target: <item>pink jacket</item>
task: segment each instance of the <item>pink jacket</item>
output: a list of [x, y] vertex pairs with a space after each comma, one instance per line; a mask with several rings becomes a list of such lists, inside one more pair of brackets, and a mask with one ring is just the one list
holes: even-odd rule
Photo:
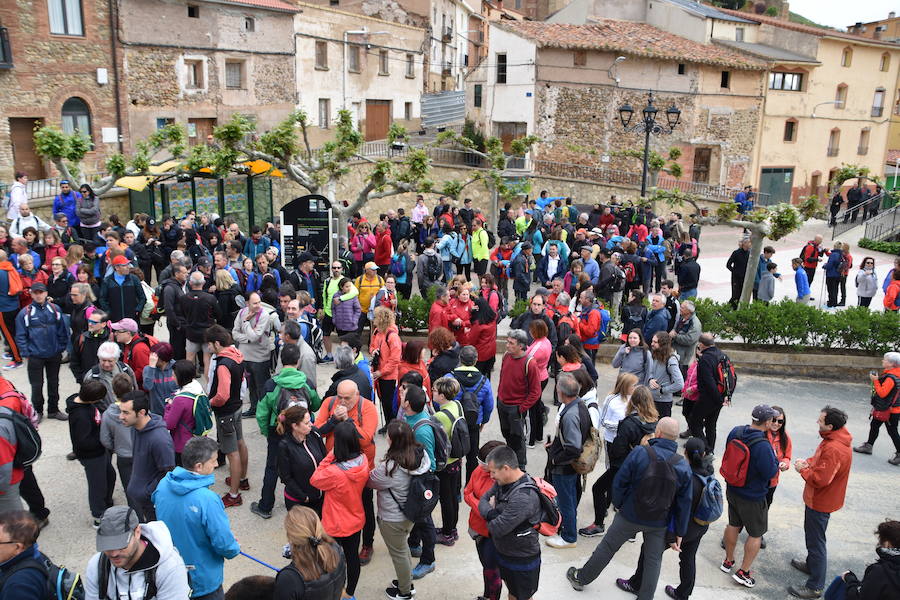
[[697, 367], [698, 363], [695, 359], [688, 368], [682, 395], [684, 400], [695, 402], [699, 399], [699, 394], [697, 376]]
[[350, 249], [353, 253], [354, 259], [356, 261], [362, 261], [363, 253], [373, 253], [376, 246], [376, 240], [374, 234], [368, 233], [370, 234], [356, 234], [350, 241]]

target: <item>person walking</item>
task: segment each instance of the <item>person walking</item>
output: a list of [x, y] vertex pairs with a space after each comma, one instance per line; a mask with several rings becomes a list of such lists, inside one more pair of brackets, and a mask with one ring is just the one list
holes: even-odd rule
[[726, 400], [719, 388], [718, 367], [723, 355], [716, 345], [714, 336], [708, 333], [704, 333], [699, 337], [698, 344], [697, 390], [698, 398], [690, 412], [688, 424], [691, 435], [695, 437], [701, 437], [706, 440], [710, 452], [715, 454], [716, 428], [719, 413]]
[[100, 381], [90, 380], [82, 384], [78, 394], [74, 395], [67, 404], [70, 411], [69, 428], [70, 438], [75, 455], [85, 470], [88, 487], [88, 501], [94, 528], [98, 527], [104, 511], [113, 505], [113, 494], [116, 478], [107, 450], [101, 442], [101, 431], [102, 413], [100, 406], [106, 395], [106, 389]]
[[803, 496], [805, 507], [804, 528], [807, 552], [806, 560], [792, 559], [791, 566], [809, 576], [804, 586], [789, 586], [788, 590], [791, 595], [800, 598], [819, 598], [823, 593], [827, 570], [827, 556], [826, 531], [831, 514], [843, 507], [845, 499], [853, 455], [851, 450], [852, 438], [846, 427], [847, 415], [842, 410], [826, 405], [820, 412], [817, 422], [821, 441], [813, 457], [806, 459], [797, 459], [794, 463], [795, 469], [805, 481]]
[[619, 368], [619, 373], [631, 373], [635, 375], [640, 385], [648, 385], [652, 356], [639, 329], [632, 329], [628, 333], [624, 343], [620, 346], [612, 360], [612, 367]]
[[[318, 514], [322, 513], [324, 495], [322, 490], [310, 484], [310, 478], [327, 454], [324, 441], [318, 431], [312, 424], [310, 417], [312, 413], [305, 407], [300, 404], [288, 406], [279, 416], [277, 428], [270, 434], [279, 438], [280, 442], [277, 451], [277, 473], [284, 484], [284, 502], [288, 511], [298, 505], [310, 508]], [[260, 501], [261, 508], [268, 508]]]
[[224, 560], [234, 558], [240, 551], [240, 546], [232, 533], [230, 524], [223, 505], [217, 494], [209, 488], [215, 483], [214, 471], [217, 465], [218, 444], [212, 438], [202, 436], [191, 439], [182, 450], [182, 466], [176, 467], [161, 480], [152, 495], [159, 521], [164, 522], [171, 534], [174, 544], [184, 560], [188, 569], [192, 600], [219, 600], [225, 597], [222, 587]]
[[265, 385], [271, 375], [272, 353], [275, 348], [274, 333], [280, 329], [280, 323], [276, 312], [263, 309], [261, 295], [255, 291], [248, 295], [246, 306], [240, 310], [235, 318], [231, 335], [242, 355], [244, 368], [249, 377], [248, 385], [250, 400], [250, 408], [241, 414], [242, 419], [255, 417], [258, 403], [265, 394]]
[[669, 333], [672, 340], [672, 347], [678, 355], [679, 368], [683, 377], [686, 377], [689, 365], [695, 359], [697, 346], [702, 329], [702, 324], [696, 314], [695, 304], [689, 300], [684, 300], [679, 306], [679, 311], [673, 328]]
[[649, 367], [648, 382], [647, 386], [653, 394], [654, 402], [660, 417], [671, 416], [671, 412], [674, 393], [682, 390], [684, 386], [684, 379], [679, 368], [679, 358], [672, 348], [672, 339], [669, 333], [663, 330], [655, 333], [652, 337], [650, 345], [652, 360]]
[[507, 335], [507, 350], [502, 362], [497, 396], [498, 400], [497, 410], [499, 416], [501, 432], [508, 447], [514, 451], [518, 457], [520, 468], [524, 469], [527, 462], [525, 448], [525, 416], [533, 405], [540, 401], [541, 389], [538, 369], [533, 367], [534, 358], [527, 356], [527, 334], [519, 329], [513, 329]]
[[[644, 445], [634, 448], [627, 456], [615, 478], [613, 486], [613, 503], [618, 509], [611, 527], [582, 568], [570, 567], [567, 572], [567, 578], [573, 589], [580, 591], [597, 578], [625, 542], [635, 537], [639, 531], [642, 535], [643, 571], [638, 596], [639, 600], [653, 600], [662, 562], [662, 555], [666, 547], [665, 538], [668, 523], [673, 522], [676, 539], [672, 547], [677, 550], [688, 532], [688, 524], [691, 519], [691, 505], [693, 485], [693, 475], [688, 463], [677, 453], [678, 423], [672, 417], [663, 417], [656, 425], [654, 436]], [[659, 472], [659, 468], [665, 469], [667, 485], [663, 490], [651, 473]], [[665, 462], [667, 467], [653, 467], [655, 462]]]
[[414, 526], [404, 513], [403, 509], [408, 499], [412, 477], [422, 475], [430, 470], [430, 460], [423, 446], [415, 438], [412, 428], [404, 421], [396, 419], [388, 423], [387, 434], [389, 445], [383, 460], [369, 474], [368, 486], [377, 491], [378, 522], [379, 528], [391, 559], [396, 577], [395, 584], [386, 590], [387, 597], [399, 600], [409, 600], [414, 592], [411, 557], [407, 540]]
[[726, 263], [726, 267], [731, 274], [731, 296], [729, 303], [735, 310], [741, 297], [747, 266], [749, 259], [749, 252], [751, 244], [749, 237], [741, 239], [738, 248], [733, 251]]
[[[258, 585], [254, 585], [252, 594], [261, 594], [262, 598], [296, 599], [313, 598], [327, 600], [337, 600], [342, 597], [347, 574], [347, 563], [340, 545], [326, 532], [318, 515], [309, 507], [297, 506], [289, 510], [284, 520], [284, 528], [288, 539], [291, 563], [277, 572], [274, 582], [274, 589], [270, 592], [264, 590]], [[226, 598], [232, 595], [235, 586], [231, 587]]]
[[500, 600], [502, 585], [496, 548], [490, 536], [486, 521], [481, 515], [478, 509], [481, 497], [493, 487], [494, 483], [488, 467], [487, 458], [493, 449], [504, 444], [498, 440], [490, 440], [480, 447], [477, 454], [479, 463], [465, 487], [463, 496], [466, 503], [470, 506], [469, 519], [469, 534], [474, 540], [481, 565], [484, 585], [484, 590], [481, 597], [485, 600]]
[[879, 375], [871, 371], [869, 377], [873, 387], [873, 391], [871, 399], [872, 409], [870, 416], [871, 421], [867, 441], [853, 449], [862, 454], [872, 454], [874, 445], [883, 424], [894, 445], [895, 455], [887, 461], [894, 466], [900, 466], [900, 433], [898, 433], [898, 423], [900, 423], [900, 352], [889, 352], [884, 354], [882, 361], [883, 372]]
[[[742, 561], [732, 577], [736, 582], [749, 588], [755, 587], [756, 579], [752, 576], [751, 567], [759, 551], [762, 537], [768, 528], [768, 505], [766, 499], [771, 479], [779, 472], [779, 464], [774, 451], [766, 436], [771, 421], [777, 413], [768, 405], [757, 405], [752, 412], [752, 423], [747, 426], [738, 426], [732, 429], [728, 436], [721, 472], [726, 482], [726, 497], [728, 504], [728, 524], [724, 533], [725, 557], [719, 569], [729, 574], [735, 565], [735, 549], [740, 531], [746, 528], [748, 536], [744, 546]], [[707, 441], [707, 447], [711, 452], [711, 447]]]

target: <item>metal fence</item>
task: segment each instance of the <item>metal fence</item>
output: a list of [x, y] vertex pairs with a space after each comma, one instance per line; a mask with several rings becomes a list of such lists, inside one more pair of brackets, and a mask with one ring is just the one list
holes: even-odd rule
[[900, 203], [891, 208], [882, 212], [871, 218], [865, 223], [864, 237], [869, 239], [878, 240], [882, 240], [900, 234]]
[[855, 207], [847, 209], [837, 214], [832, 230], [832, 239], [835, 239], [854, 228], [861, 226], [869, 219], [869, 215], [877, 211], [884, 199], [884, 194], [880, 194]]
[[[42, 198], [53, 197], [59, 193], [59, 182], [63, 179], [56, 176], [56, 178], [29, 180], [26, 185], [26, 189], [27, 197], [32, 200]], [[103, 173], [96, 173], [88, 176], [88, 183], [93, 186], [107, 175]], [[5, 196], [9, 192], [10, 184], [0, 183], [0, 197]], [[71, 186], [77, 190], [79, 183], [74, 181]]]

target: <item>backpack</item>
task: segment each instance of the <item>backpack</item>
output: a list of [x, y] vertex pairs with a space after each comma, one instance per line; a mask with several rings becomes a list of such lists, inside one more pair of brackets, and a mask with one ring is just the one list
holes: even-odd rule
[[805, 244], [801, 250], [799, 257], [804, 262], [811, 262], [818, 257], [818, 247], [811, 240]]
[[426, 260], [425, 271], [426, 277], [428, 281], [435, 282], [441, 278], [443, 274], [441, 260], [436, 254], [428, 256]]
[[495, 234], [491, 231], [485, 228], [488, 238], [488, 243], [487, 245], [488, 249], [492, 248], [495, 246], [496, 242], [496, 238]]
[[42, 600], [84, 600], [85, 593], [81, 576], [63, 566], [58, 566], [40, 552], [37, 558], [29, 558], [21, 561], [0, 576], [0, 590], [12, 574], [22, 570], [31, 568], [39, 570], [46, 576], [46, 582]]
[[529, 476], [528, 481], [519, 487], [536, 489], [540, 503], [540, 511], [541, 515], [539, 521], [531, 526], [541, 535], [550, 536], [557, 534], [562, 522], [562, 516], [558, 506], [557, 493], [554, 487], [548, 482], [542, 478]]
[[[582, 440], [582, 451], [578, 458], [573, 461], [570, 465], [575, 472], [580, 475], [587, 475], [593, 471], [599, 459], [601, 443], [599, 431], [592, 424], [589, 428], [589, 437]], [[587, 406], [582, 401], [583, 411], [579, 406], [579, 419], [586, 419], [589, 424], [591, 421]], [[559, 428], [560, 436], [562, 436], [562, 429]]]
[[737, 487], [742, 487], [746, 485], [747, 473], [749, 466], [751, 455], [751, 448], [758, 443], [766, 441], [765, 436], [754, 439], [747, 443], [737, 437], [732, 439], [727, 443], [719, 471], [725, 480], [727, 484]]
[[719, 392], [723, 397], [723, 401], [727, 401], [731, 399], [735, 390], [736, 384], [736, 375], [734, 367], [728, 356], [724, 352], [718, 362], [716, 369], [717, 388]]
[[185, 392], [176, 395], [185, 397], [193, 400], [193, 404], [192, 415], [194, 419], [194, 426], [190, 431], [193, 436], [206, 436], [213, 430], [213, 421], [211, 409], [207, 394], [196, 394]]
[[154, 289], [154, 292], [152, 298], [154, 307], [151, 311], [150, 316], [153, 318], [159, 318], [165, 314], [165, 308], [163, 300], [165, 286], [170, 280], [166, 279], [158, 284]]
[[498, 296], [497, 323], [508, 315], [508, 302], [507, 298], [496, 290], [492, 290], [492, 293], [496, 293]]
[[324, 346], [324, 334], [316, 319], [311, 316], [310, 313], [305, 312], [301, 314], [300, 323], [307, 325], [307, 335], [303, 338], [311, 347], [316, 357], [317, 362], [323, 360], [326, 354]]
[[406, 271], [405, 257], [401, 255], [399, 258], [392, 257], [390, 264], [390, 273], [397, 277], [401, 277], [405, 275]]
[[[5, 419], [12, 422], [16, 440], [16, 449], [13, 461], [13, 467], [21, 469], [33, 465], [42, 454], [42, 442], [41, 437], [27, 417], [9, 408], [10, 412], [0, 411], [0, 419]], [[2, 394], [1, 398], [15, 395], [25, 401], [23, 396], [19, 391], [12, 390]]]
[[633, 262], [624, 262], [623, 269], [625, 282], [630, 283], [634, 282], [637, 276], [635, 267]]
[[465, 412], [463, 406], [460, 402], [454, 400], [450, 402], [459, 407], [459, 416], [454, 416], [452, 412], [444, 407], [437, 413], [445, 415], [449, 422], [450, 426], [450, 432], [448, 436], [450, 444], [449, 457], [457, 459], [465, 457], [469, 453], [470, 447], [470, 439], [467, 422], [465, 418]]
[[482, 375], [478, 385], [471, 389], [462, 388], [461, 402], [463, 413], [479, 412], [479, 405], [478, 396], [481, 390], [487, 381], [487, 378]]
[[[98, 586], [98, 594], [99, 600], [116, 600], [109, 597], [107, 592], [111, 566], [110, 560], [105, 553], [100, 553], [99, 559], [97, 567], [98, 571], [98, 576], [97, 580]], [[158, 564], [146, 570], [142, 571], [145, 578], [145, 593], [142, 599], [152, 600], [156, 598], [157, 594], [156, 575]]]
[[700, 525], [707, 525], [715, 521], [720, 518], [723, 512], [723, 495], [720, 483], [714, 474], [706, 476], [693, 473], [701, 482], [703, 487], [697, 506], [694, 510], [693, 517], [694, 522]]
[[453, 262], [459, 264], [462, 258], [466, 253], [468, 246], [468, 241], [464, 239], [460, 234], [455, 234], [455, 245], [450, 251]]
[[428, 418], [418, 421], [413, 428], [414, 433], [422, 426], [427, 425], [431, 427], [434, 438], [434, 453], [435, 471], [441, 471], [446, 467], [448, 459], [451, 457], [451, 443], [449, 438], [441, 423], [433, 415]]
[[636, 514], [639, 518], [649, 521], [666, 521], [678, 487], [678, 479], [675, 467], [683, 458], [675, 452], [666, 460], [659, 459], [653, 446], [647, 445], [645, 449], [649, 459], [649, 463], [644, 472], [634, 494], [634, 506]]
[[900, 401], [900, 378], [890, 374], [884, 374], [885, 378], [893, 380], [894, 384], [893, 393], [887, 397], [883, 398], [873, 391], [871, 398], [871, 403], [875, 411], [886, 411], [895, 405]]
[[424, 473], [410, 476], [406, 502], [401, 505], [389, 487], [388, 492], [400, 508], [405, 517], [414, 523], [422, 523], [429, 517], [439, 501], [440, 482], [435, 473], [428, 471]]
[[847, 276], [849, 272], [851, 265], [850, 257], [846, 253], [842, 253], [842, 254], [838, 268], [839, 273], [843, 276]]
[[279, 386], [279, 393], [276, 405], [276, 414], [280, 415], [283, 411], [292, 406], [299, 405], [309, 409], [309, 395], [306, 386], [297, 389], [287, 388]]
[[[645, 320], [642, 315], [642, 309], [645, 308], [641, 305], [636, 306], [630, 305], [625, 305], [623, 308], [623, 332], [629, 332], [633, 329], [642, 329]], [[634, 314], [635, 308], [639, 313]]]
[[626, 280], [626, 274], [619, 266], [615, 266], [611, 277], [608, 284], [609, 290], [613, 292], [623, 291]]
[[557, 340], [565, 340], [573, 333], [579, 330], [571, 313], [562, 314], [556, 313], [555, 315], [555, 324], [557, 331]]

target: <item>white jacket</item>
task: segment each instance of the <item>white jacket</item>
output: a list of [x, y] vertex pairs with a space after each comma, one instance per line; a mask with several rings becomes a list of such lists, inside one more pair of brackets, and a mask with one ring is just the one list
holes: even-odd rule
[[[45, 222], [33, 213], [27, 217], [18, 216], [11, 221], [9, 228], [9, 233], [11, 238], [21, 237], [24, 230], [29, 227], [32, 227], [41, 232], [51, 229], [51, 226]], [[16, 212], [18, 212], [18, 208], [16, 208]]]
[[[175, 548], [168, 527], [160, 520], [141, 525], [141, 536], [154, 545], [160, 557], [156, 565], [155, 581], [157, 589], [156, 600], [186, 600], [190, 595], [190, 590], [185, 563]], [[106, 596], [115, 600], [122, 598], [130, 598], [134, 600], [144, 600], [145, 588], [145, 574], [147, 570], [128, 571], [111, 566], [107, 584]], [[99, 600], [99, 571], [100, 552], [91, 556], [84, 574], [85, 600]]]
[[7, 219], [10, 221], [19, 217], [19, 206], [28, 201], [26, 187], [23, 183], [16, 181], [10, 186], [9, 195], [10, 193], [10, 198], [7, 215]]

